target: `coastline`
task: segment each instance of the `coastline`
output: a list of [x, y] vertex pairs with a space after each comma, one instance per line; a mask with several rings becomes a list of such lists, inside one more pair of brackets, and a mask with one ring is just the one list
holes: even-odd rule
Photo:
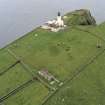
[[[13, 105], [18, 102], [19, 103], [31, 104], [42, 105], [49, 105], [49, 103], [52, 105], [61, 105], [61, 103], [68, 105], [75, 102], [81, 104], [81, 102], [77, 99], [81, 99], [80, 93], [82, 93], [83, 102], [87, 100], [88, 96], [94, 99], [94, 97], [98, 97], [98, 102], [104, 95], [100, 96], [101, 92], [97, 88], [101, 89], [104, 84], [99, 87], [98, 83], [104, 79], [104, 78], [100, 78], [99, 74], [104, 77], [104, 71], [105, 65], [104, 67], [105, 43], [105, 37], [103, 33], [105, 33], [105, 24], [102, 26], [96, 25], [95, 21], [94, 21], [93, 17], [87, 18], [87, 10], [85, 16], [82, 14], [81, 16], [81, 11], [75, 13], [75, 10], [74, 13], [68, 15], [66, 22], [67, 28], [63, 30], [56, 32], [52, 32], [51, 30], [43, 29], [40, 26], [34, 29], [20, 38], [14, 41], [6, 46], [0, 50], [0, 61], [1, 73], [4, 77], [0, 77], [1, 81], [0, 84], [2, 87], [0, 91], [0, 96], [8, 96], [8, 93], [11, 93], [10, 89], [11, 90], [20, 89], [16, 87], [20, 87], [26, 83], [32, 81], [33, 84], [30, 84], [23, 89], [23, 91], [17, 91], [13, 96], [9, 96], [9, 98], [4, 100], [0, 99], [0, 100], [9, 105]], [[88, 99], [89, 102], [94, 103], [97, 101]], [[4, 82], [7, 77], [10, 82]], [[7, 93], [8, 86], [10, 90]], [[93, 91], [93, 97], [90, 96]], [[1, 94], [3, 90], [5, 94]], [[69, 101], [70, 98], [74, 100]], [[101, 68], [103, 70], [100, 70], [100, 66]], [[8, 85], [6, 87], [5, 83]], [[27, 101], [26, 99], [31, 99]], [[85, 95], [84, 92], [84, 88], [85, 90]], [[98, 61], [98, 66], [97, 64]]]

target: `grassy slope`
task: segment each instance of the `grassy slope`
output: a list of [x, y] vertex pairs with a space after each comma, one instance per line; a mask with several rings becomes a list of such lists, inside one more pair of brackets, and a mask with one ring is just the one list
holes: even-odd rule
[[[102, 54], [86, 67], [83, 70], [77, 77], [78, 78], [74, 78], [66, 83], [66, 79], [67, 80], [73, 76], [79, 69], [77, 68], [80, 68], [95, 56], [102, 51], [105, 47], [105, 42], [101, 39], [105, 38], [104, 34], [105, 32], [105, 26], [104, 24], [96, 27], [82, 27], [78, 26], [79, 30], [75, 27], [69, 27], [63, 31], [61, 31], [57, 33], [55, 33], [38, 28], [29, 33], [24, 37], [16, 41], [0, 51], [0, 71], [1, 71], [9, 65], [14, 63], [17, 60], [12, 57], [7, 50], [9, 49], [12, 51], [28, 65], [34, 73], [43, 68], [47, 68], [52, 74], [56, 76], [56, 78], [60, 80], [65, 82], [64, 86], [59, 89], [60, 90], [50, 98], [49, 99], [45, 104], [46, 105], [85, 105], [105, 105], [105, 101], [104, 95], [105, 89], [105, 77], [104, 79], [105, 70], [104, 72], [105, 67], [104, 62], [105, 64], [105, 52]], [[28, 87], [21, 91], [4, 102], [7, 105], [39, 105], [42, 101], [48, 94], [48, 89], [46, 88], [40, 83], [35, 82]], [[16, 86], [16, 82], [18, 77], [20, 81], [22, 80], [23, 82], [25, 78], [23, 77], [25, 73], [21, 73], [21, 71], [22, 67], [18, 65], [14, 68], [15, 71], [10, 71], [3, 75], [4, 77], [0, 76], [0, 87], [2, 84], [2, 88], [0, 88], [1, 92], [4, 86], [8, 87], [8, 86], [12, 88]], [[97, 48], [97, 43], [101, 43], [102, 47], [103, 48]], [[20, 76], [16, 75], [16, 71], [17, 71], [20, 70], [19, 75]], [[87, 30], [95, 34], [95, 37], [93, 34], [86, 32]], [[7, 82], [8, 78], [10, 80], [7, 84]], [[39, 35], [36, 38], [35, 34]], [[14, 83], [9, 84], [10, 81]], [[26, 78], [27, 80], [27, 75]]]
[[[93, 62], [85, 68], [84, 68], [83, 72], [80, 73], [77, 77], [70, 81], [65, 84], [64, 87], [63, 87], [46, 102], [45, 105], [85, 105], [105, 105], [105, 94], [104, 96], [105, 90], [105, 58], [105, 52], [102, 53], [104, 54], [100, 54], [100, 56], [95, 59], [94, 62]], [[103, 42], [105, 39], [105, 25], [104, 23], [96, 27], [75, 27], [81, 29], [81, 31], [83, 31], [87, 33], [89, 32], [91, 34], [95, 37], [102, 39]], [[104, 46], [104, 44], [100, 44], [103, 46]], [[99, 40], [98, 43], [100, 43]]]
[[10, 69], [12, 70], [10, 70], [4, 74], [2, 75], [0, 75], [0, 96], [5, 95], [5, 94], [18, 86], [23, 83], [30, 79], [31, 79], [29, 74], [23, 69], [25, 68], [22, 68], [20, 64], [18, 64], [14, 67]]
[[23, 90], [19, 92], [15, 95], [11, 97], [3, 103], [6, 105], [35, 105], [33, 104], [37, 105], [40, 104], [43, 99], [44, 96], [45, 98], [48, 94], [48, 90], [40, 83], [36, 82], [27, 87]]
[[48, 101], [45, 105], [85, 105], [83, 104], [88, 105], [105, 105], [105, 76], [104, 77], [105, 73], [105, 53], [103, 54], [99, 57], [81, 73], [73, 80], [69, 82], [59, 91], [49, 100]]
[[6, 51], [8, 50], [3, 49], [5, 50], [0, 50], [0, 71], [3, 71], [1, 70], [6, 68], [5, 67], [15, 62], [16, 60]]
[[[75, 69], [92, 56], [97, 53], [103, 49], [97, 49], [97, 47], [96, 46], [98, 41], [102, 41], [101, 40], [85, 32], [79, 31], [70, 27], [69, 26], [66, 30], [58, 32], [59, 33], [54, 33], [40, 29], [38, 29], [25, 37], [25, 38], [16, 42], [17, 46], [18, 47], [14, 47], [15, 45], [15, 43], [9, 46], [8, 48], [12, 50], [18, 57], [22, 57], [20, 58], [31, 67], [37, 69], [35, 70], [39, 70], [43, 68], [47, 68], [51, 72], [59, 79], [63, 81], [65, 80], [67, 76], [70, 76]], [[35, 38], [35, 34], [38, 34], [37, 38], [36, 36]]]

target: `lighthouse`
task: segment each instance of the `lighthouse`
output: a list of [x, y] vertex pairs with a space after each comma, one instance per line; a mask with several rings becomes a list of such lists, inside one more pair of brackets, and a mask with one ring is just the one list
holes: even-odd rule
[[67, 26], [65, 25], [64, 24], [64, 20], [63, 20], [60, 12], [58, 12], [57, 17], [53, 20], [51, 20], [47, 22], [43, 25], [41, 26], [43, 29], [47, 29], [53, 31], [54, 32], [58, 32], [58, 31], [63, 29]]
[[62, 19], [61, 18], [61, 14], [62, 13], [58, 12], [57, 19], [57, 21], [61, 21]]
[[56, 24], [57, 26], [62, 27], [64, 26], [64, 21], [62, 19], [61, 14], [62, 13], [58, 12]]

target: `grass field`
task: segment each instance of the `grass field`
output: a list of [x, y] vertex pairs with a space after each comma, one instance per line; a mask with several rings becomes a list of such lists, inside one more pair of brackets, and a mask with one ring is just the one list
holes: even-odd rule
[[[25, 63], [25, 64], [28, 68], [28, 70], [20, 63], [17, 64], [6, 72], [3, 73], [3, 75], [0, 75], [0, 97], [4, 96], [5, 95], [9, 92], [31, 79], [33, 80], [33, 76], [29, 74], [31, 73], [36, 76], [39, 70], [44, 69], [46, 69], [59, 80], [64, 84], [60, 86], [56, 85], [58, 86], [56, 90], [52, 92], [52, 90], [48, 89], [41, 81], [37, 80], [34, 81], [16, 93], [12, 95], [5, 100], [3, 102], [4, 105], [105, 105], [105, 81], [105, 69], [105, 35], [104, 37], [105, 31], [105, 24], [102, 24], [98, 26], [71, 26], [65, 27], [67, 28], [56, 33], [55, 32], [51, 32], [48, 30], [44, 30], [39, 27], [18, 40], [15, 41], [3, 49], [0, 50], [0, 73], [7, 69], [8, 67], [18, 60], [19, 60]], [[13, 54], [13, 55], [9, 52], [10, 50]], [[46, 85], [48, 82], [44, 81]]]
[[[49, 90], [40, 82], [36, 80], [34, 82], [29, 85], [27, 85], [23, 88], [18, 91], [14, 94], [13, 94], [6, 99], [4, 99], [4, 103], [2, 104], [9, 105], [31, 105], [32, 103], [35, 104], [40, 104], [49, 93]], [[0, 98], [5, 97], [9, 93], [17, 88], [22, 85], [29, 80], [33, 78], [27, 70], [26, 71], [22, 64], [19, 63], [17, 64], [11, 68], [9, 69], [1, 75], [0, 76]], [[5, 69], [7, 68], [9, 67], [5, 67]], [[2, 71], [3, 73], [3, 68]], [[1, 102], [1, 98], [0, 100]]]
[[6, 105], [37, 105], [41, 104], [41, 102], [43, 99], [45, 97], [49, 94], [47, 89], [40, 83], [35, 81], [35, 82], [31, 84], [31, 85], [27, 87], [23, 90], [19, 92], [15, 95], [11, 97], [6, 101], [3, 103]]
[[[35, 70], [39, 70], [43, 68], [47, 68], [47, 69], [61, 80], [64, 81], [68, 75], [69, 77], [75, 69], [92, 56], [94, 55], [101, 50], [102, 50], [102, 48], [98, 49], [97, 47], [97, 43], [100, 42], [103, 46], [104, 42], [97, 38], [85, 32], [79, 31], [70, 27], [69, 27], [64, 31], [62, 31], [58, 33], [53, 33], [45, 30], [39, 29], [38, 29], [34, 31], [23, 39], [21, 39], [18, 41], [16, 43], [18, 47], [14, 47], [14, 44], [9, 46], [9, 50], [10, 48], [17, 56], [21, 57], [23, 61], [27, 63], [31, 67], [37, 69]], [[38, 35], [37, 37], [33, 36], [35, 35], [36, 32]]]
[[0, 71], [1, 71], [16, 61], [7, 51], [8, 50], [3, 49], [5, 50], [0, 50]]
[[30, 79], [31, 79], [30, 75], [28, 74], [20, 64], [17, 64], [16, 66], [12, 68], [7, 72], [0, 76], [0, 96], [2, 96], [9, 92], [9, 91], [13, 91], [12, 90], [20, 85]]
[[105, 51], [103, 54], [99, 56], [95, 61], [94, 59], [94, 62], [83, 70], [83, 72], [82, 72], [75, 78], [71, 81], [67, 82], [64, 87], [59, 90], [51, 99], [49, 99], [45, 105], [85, 105], [83, 104], [88, 105], [105, 105], [105, 93], [104, 95], [105, 91]]

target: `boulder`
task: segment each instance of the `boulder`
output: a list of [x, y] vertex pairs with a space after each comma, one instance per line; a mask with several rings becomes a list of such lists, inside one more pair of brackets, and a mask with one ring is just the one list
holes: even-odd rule
[[65, 14], [63, 18], [66, 25], [96, 25], [96, 21], [92, 15], [91, 14], [89, 10], [83, 9], [79, 9], [81, 10], [76, 10], [72, 12], [66, 14], [66, 16]]

